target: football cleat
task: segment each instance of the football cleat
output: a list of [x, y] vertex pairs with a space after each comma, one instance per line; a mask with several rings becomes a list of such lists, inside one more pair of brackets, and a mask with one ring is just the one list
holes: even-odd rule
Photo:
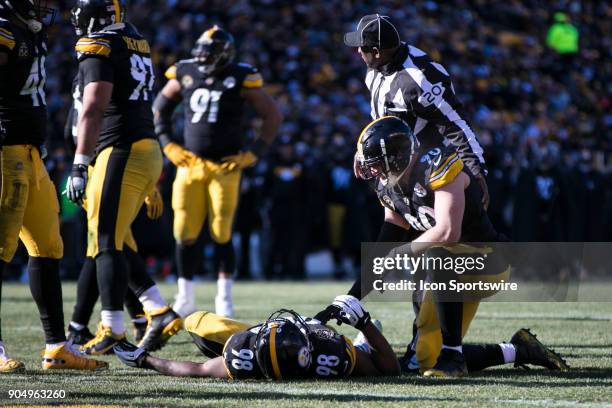
[[553, 350], [546, 347], [536, 338], [536, 335], [532, 334], [529, 329], [522, 328], [515, 333], [509, 342], [514, 345], [516, 349], [515, 367], [521, 367], [525, 369], [529, 369], [526, 364], [541, 366], [553, 370], [567, 371], [570, 367], [562, 357]]
[[68, 341], [75, 345], [84, 345], [95, 337], [86, 326], [81, 330], [75, 328], [71, 325], [68, 326], [68, 331], [66, 332], [66, 336]]
[[68, 370], [88, 370], [92, 371], [104, 369], [108, 368], [108, 363], [101, 361], [86, 358], [80, 355], [78, 351], [74, 351], [70, 349], [71, 344], [69, 342], [51, 351], [44, 351], [42, 361], [42, 369], [47, 370], [61, 369]]
[[99, 355], [112, 354], [112, 347], [119, 341], [126, 339], [125, 333], [119, 334], [112, 333], [111, 327], [107, 327], [100, 323], [95, 337], [80, 348], [86, 355]]
[[146, 320], [142, 322], [133, 322], [133, 330], [134, 342], [138, 343], [139, 342], [143, 339], [148, 325], [148, 321]]
[[231, 297], [225, 297], [223, 298], [216, 295], [215, 300], [215, 314], [224, 317], [233, 317], [234, 313], [233, 303]]
[[434, 367], [425, 371], [423, 375], [426, 377], [448, 377], [446, 378], [461, 377], [467, 375], [467, 367], [463, 353], [447, 348], [443, 348], [441, 351], [436, 363]]
[[172, 308], [180, 317], [184, 319], [196, 311], [196, 307], [194, 299], [189, 300], [179, 296], [177, 296], [175, 302], [172, 306]]
[[403, 373], [418, 374], [419, 372], [419, 365], [418, 361], [416, 357], [416, 351], [412, 349], [411, 344], [407, 348], [406, 352], [403, 356], [398, 359], [401, 368]]
[[143, 338], [137, 346], [147, 351], [155, 351], [161, 349], [171, 337], [180, 331], [183, 325], [181, 317], [173, 310], [169, 307], [165, 307], [151, 312], [152, 313], [145, 312], [148, 322], [147, 329]]
[[12, 358], [5, 359], [0, 357], [0, 374], [10, 374], [21, 373], [25, 372], [25, 365], [21, 362]]

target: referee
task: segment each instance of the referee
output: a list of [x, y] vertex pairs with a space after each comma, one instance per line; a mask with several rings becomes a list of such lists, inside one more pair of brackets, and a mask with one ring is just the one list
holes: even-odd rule
[[[442, 143], [453, 146], [465, 165], [477, 179], [481, 187], [483, 204], [486, 210], [490, 201], [485, 178], [486, 172], [482, 149], [472, 129], [465, 119], [465, 115], [456, 96], [449, 73], [442, 65], [434, 61], [423, 51], [400, 40], [398, 31], [387, 16], [373, 14], [364, 16], [358, 23], [356, 31], [345, 34], [344, 42], [347, 46], [356, 48], [368, 68], [365, 82], [371, 94], [371, 117], [375, 119], [391, 115], [399, 117], [411, 127], [423, 150]], [[355, 156], [354, 171], [357, 178], [362, 176]]]

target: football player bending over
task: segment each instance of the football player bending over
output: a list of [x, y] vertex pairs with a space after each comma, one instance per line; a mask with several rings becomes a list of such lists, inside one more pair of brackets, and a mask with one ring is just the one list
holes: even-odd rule
[[[422, 148], [408, 125], [399, 118], [388, 116], [372, 121], [362, 132], [358, 140], [357, 155], [363, 176], [371, 183], [385, 209], [385, 217], [378, 242], [409, 242], [401, 247], [401, 252], [412, 257], [421, 256], [452, 257], [460, 249], [463, 256], [488, 250], [487, 267], [477, 275], [452, 273], [447, 276], [436, 271], [427, 271], [430, 277], [439, 281], [451, 278], [460, 280], [473, 278], [494, 281], [507, 280], [509, 273], [509, 263], [497, 252], [476, 243], [505, 241], [492, 226], [482, 202], [482, 192], [471, 173], [464, 171], [464, 165], [457, 153], [441, 144]], [[442, 298], [448, 294], [426, 290], [415, 293], [414, 302], [415, 312], [414, 337], [402, 362], [404, 370], [417, 369], [426, 376], [439, 377], [453, 377], [465, 375], [469, 371], [506, 363], [539, 365], [552, 369], [567, 370], [568, 366], [560, 356], [545, 347], [525, 328], [514, 335], [510, 343], [500, 345], [468, 346], [461, 343], [476, 313], [481, 299], [494, 293], [470, 293], [471, 298], [460, 297]], [[360, 277], [348, 293], [358, 298], [365, 297]], [[333, 305], [314, 316], [324, 322], [337, 311]], [[416, 238], [407, 238], [413, 229], [417, 232]], [[431, 243], [446, 243], [442, 247]]]
[[262, 324], [252, 326], [207, 312], [197, 312], [186, 318], [185, 327], [202, 353], [212, 359], [204, 363], [197, 363], [166, 360], [151, 356], [144, 350], [124, 341], [114, 347], [115, 353], [125, 364], [134, 367], [151, 369], [165, 375], [221, 378], [230, 379], [284, 379], [317, 378], [321, 379], [344, 378], [351, 376], [393, 376], [401, 374], [396, 356], [388, 342], [372, 321], [369, 314], [355, 297], [343, 295], [336, 298], [333, 304], [336, 308], [331, 318], [350, 325], [361, 331], [364, 339], [360, 344], [355, 344], [329, 327], [314, 319], [302, 317], [293, 311], [282, 309], [274, 313]]

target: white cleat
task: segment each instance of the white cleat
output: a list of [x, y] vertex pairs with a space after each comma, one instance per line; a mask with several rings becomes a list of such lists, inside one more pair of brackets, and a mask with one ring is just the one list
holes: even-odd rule
[[233, 317], [234, 313], [233, 304], [231, 297], [229, 298], [222, 298], [216, 295], [215, 300], [215, 313], [220, 316], [225, 317]]
[[195, 301], [182, 298], [177, 296], [175, 303], [172, 305], [172, 309], [180, 316], [184, 319], [196, 311]]

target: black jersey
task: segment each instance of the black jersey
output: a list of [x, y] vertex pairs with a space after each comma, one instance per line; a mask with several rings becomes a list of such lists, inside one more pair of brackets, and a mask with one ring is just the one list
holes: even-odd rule
[[[85, 86], [92, 82], [110, 82], [114, 85], [110, 103], [105, 112], [101, 132], [96, 148], [97, 153], [109, 146], [120, 145], [129, 145], [144, 138], [155, 138], [152, 109], [152, 94], [155, 78], [149, 44], [139, 33], [134, 26], [128, 23], [121, 23], [107, 27], [103, 30], [79, 39], [76, 45], [79, 63], [78, 84], [75, 94], [77, 99], [82, 97]], [[74, 107], [79, 108], [80, 104], [76, 102]]]
[[[407, 220], [411, 227], [418, 231], [425, 231], [435, 226], [436, 222], [434, 215], [434, 198], [435, 190], [451, 183], [464, 168], [464, 164], [455, 151], [448, 147], [440, 146], [416, 153], [418, 158], [410, 173], [401, 178], [392, 186], [387, 186], [378, 178], [373, 180], [372, 184], [382, 204]], [[461, 241], [468, 242], [489, 242], [498, 240], [498, 236], [492, 225], [482, 204], [482, 195], [479, 185], [472, 175], [466, 172], [471, 179], [470, 185], [465, 191], [465, 207], [462, 224]]]
[[263, 86], [263, 80], [257, 69], [247, 64], [241, 63], [232, 64], [210, 75], [203, 74], [198, 64], [193, 60], [184, 60], [179, 62], [166, 72], [166, 77], [178, 80], [181, 84], [185, 123], [184, 138], [184, 147], [201, 157], [209, 160], [218, 161], [224, 157], [235, 154], [243, 147], [245, 135], [244, 124], [244, 105], [245, 101], [241, 94], [242, 89], [258, 88]]
[[0, 67], [0, 121], [7, 132], [4, 145], [30, 144], [37, 145], [43, 144], [46, 137], [46, 104], [44, 87], [46, 80], [45, 61], [47, 53], [46, 37], [44, 31], [36, 34], [5, 19], [0, 16], [0, 52], [8, 53], [8, 63]]
[[[318, 378], [327, 379], [348, 377], [354, 369], [356, 361], [356, 351], [351, 341], [342, 335], [312, 319], [306, 319], [311, 332], [309, 338], [313, 347], [312, 354], [312, 362], [308, 374], [308, 378]], [[225, 344], [223, 352], [223, 358], [226, 369], [231, 379], [263, 379], [264, 375], [258, 365], [255, 354], [256, 350], [256, 337], [261, 326], [259, 325], [248, 330], [234, 334]]]
[[337, 378], [344, 378], [350, 376], [355, 366], [356, 360], [356, 351], [350, 339], [321, 324], [309, 324], [311, 331], [310, 339], [313, 346], [312, 361], [309, 371], [309, 377], [326, 379]]

